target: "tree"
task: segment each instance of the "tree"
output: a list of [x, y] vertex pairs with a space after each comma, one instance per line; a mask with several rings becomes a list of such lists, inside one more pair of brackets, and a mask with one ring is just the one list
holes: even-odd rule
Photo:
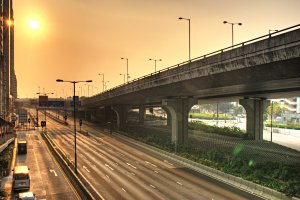
[[267, 107], [267, 111], [268, 117], [270, 117], [272, 113], [272, 117], [273, 119], [275, 118], [282, 115], [283, 114], [283, 110], [282, 107], [281, 107], [279, 102], [273, 102], [273, 110], [272, 107], [272, 103]]

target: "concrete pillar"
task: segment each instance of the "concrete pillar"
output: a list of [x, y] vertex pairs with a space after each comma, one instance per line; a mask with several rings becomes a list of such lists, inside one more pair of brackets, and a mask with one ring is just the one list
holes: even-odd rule
[[240, 99], [239, 101], [240, 105], [242, 105], [246, 111], [247, 115], [246, 124], [246, 129], [247, 133], [251, 135], [254, 140], [263, 140], [263, 113], [266, 107], [270, 104], [270, 100], [250, 99]]
[[188, 137], [188, 115], [191, 108], [191, 107], [197, 103], [197, 99], [181, 98], [179, 99], [165, 99], [162, 101], [162, 105], [167, 109], [171, 116], [172, 124], [171, 128], [172, 132], [172, 142], [174, 142], [178, 144], [182, 144], [186, 142]]
[[113, 111], [111, 107], [112, 106], [105, 106], [104, 109], [104, 121], [105, 123], [110, 122], [114, 121], [113, 120]]
[[172, 119], [171, 118], [171, 114], [168, 109], [164, 106], [162, 106], [162, 109], [166, 112], [167, 116], [167, 126], [171, 126]]
[[127, 119], [129, 107], [125, 105], [117, 105], [110, 107], [116, 112], [117, 116], [117, 124], [118, 130], [125, 130], [126, 125], [127, 121]]
[[144, 105], [140, 105], [142, 106], [139, 106], [139, 124], [144, 124], [144, 123], [146, 116], [146, 107]]

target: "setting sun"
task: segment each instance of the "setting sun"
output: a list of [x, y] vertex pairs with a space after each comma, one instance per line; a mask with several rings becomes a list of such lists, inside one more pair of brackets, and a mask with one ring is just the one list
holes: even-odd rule
[[38, 30], [40, 27], [40, 23], [36, 20], [31, 20], [29, 23], [31, 29], [34, 30]]

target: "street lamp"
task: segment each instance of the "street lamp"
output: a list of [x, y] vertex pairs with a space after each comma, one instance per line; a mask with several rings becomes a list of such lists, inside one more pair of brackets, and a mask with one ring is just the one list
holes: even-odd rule
[[188, 18], [179, 17], [178, 19], [181, 20], [188, 20], [189, 26], [189, 60], [191, 60], [191, 30], [190, 21], [192, 21]]
[[278, 32], [277, 28], [276, 30], [273, 30], [269, 29], [269, 34], [270, 36], [271, 32]]
[[107, 88], [107, 83], [109, 83], [109, 81], [105, 81], [104, 83], [105, 87], [105, 91]]
[[126, 67], [127, 65], [127, 74], [126, 72], [127, 78], [127, 83], [129, 78], [130, 78], [128, 70], [128, 58], [121, 57], [123, 58], [120, 59], [125, 59], [127, 64]]
[[226, 23], [231, 24], [232, 28], [232, 47], [234, 44], [234, 30], [233, 32], [234, 28], [233, 30], [234, 25], [239, 25], [240, 26], [243, 24], [241, 23], [232, 23], [227, 21], [223, 21], [224, 24], [228, 24]]
[[102, 81], [103, 87], [103, 93], [104, 91], [104, 79], [105, 81], [104, 77], [104, 73], [100, 73], [98, 74], [99, 76], [102, 75], [103, 77]]
[[75, 87], [76, 83], [85, 82], [92, 82], [92, 80], [82, 81], [65, 81], [61, 79], [57, 79], [56, 82], [68, 82], [73, 84], [74, 91], [73, 92], [73, 101], [74, 115], [73, 113], [74, 117], [74, 162], [75, 160], [74, 165], [76, 175], [78, 173], [77, 168], [77, 162], [76, 145], [76, 110], [75, 93]]
[[122, 74], [122, 73], [119, 75], [123, 75], [124, 84], [125, 84], [125, 80], [126, 74]]
[[156, 71], [156, 63], [158, 61], [162, 61], [162, 59], [153, 59], [151, 58], [148, 60], [153, 61], [155, 62], [155, 73]]

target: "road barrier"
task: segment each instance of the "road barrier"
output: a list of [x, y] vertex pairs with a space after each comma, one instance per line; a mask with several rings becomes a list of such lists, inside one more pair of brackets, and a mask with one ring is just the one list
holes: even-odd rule
[[41, 134], [48, 147], [57, 161], [68, 178], [82, 199], [95, 200], [100, 200], [104, 199], [89, 182], [79, 171], [76, 175], [74, 172], [74, 165], [73, 163], [66, 155], [55, 143], [48, 135], [47, 133], [43, 133]]

